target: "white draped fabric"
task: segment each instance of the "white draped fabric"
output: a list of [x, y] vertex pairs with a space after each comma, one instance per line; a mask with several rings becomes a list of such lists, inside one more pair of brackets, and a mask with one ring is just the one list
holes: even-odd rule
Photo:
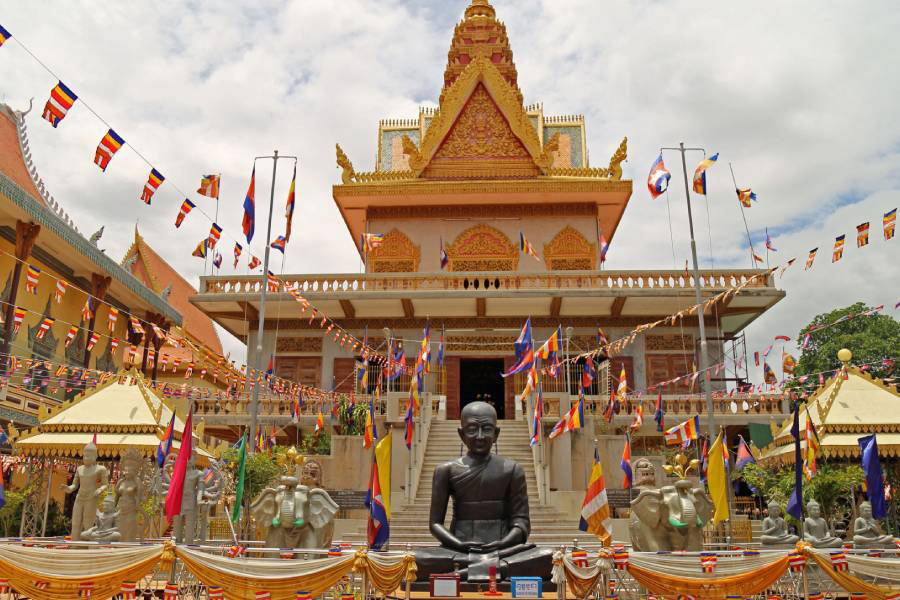
[[352, 567], [355, 557], [352, 553], [343, 556], [308, 560], [261, 559], [233, 559], [222, 556], [214, 555], [186, 546], [178, 546], [178, 552], [179, 556], [219, 573], [259, 580], [281, 580], [288, 578], [309, 576], [328, 571], [340, 566], [349, 571]]
[[[852, 574], [858, 577], [869, 577], [876, 578], [880, 580], [887, 580], [900, 581], [900, 558], [893, 554], [885, 554], [880, 558], [869, 557], [850, 553], [846, 553], [846, 557]], [[821, 556], [830, 561], [829, 551], [813, 550], [817, 555]]]
[[0, 558], [23, 569], [52, 577], [76, 578], [81, 580], [102, 577], [107, 574], [121, 570], [159, 554], [161, 550], [161, 544], [133, 547], [90, 548], [90, 549], [27, 547], [17, 544], [0, 544]]
[[714, 573], [705, 575], [702, 571], [700, 558], [699, 554], [687, 555], [679, 554], [633, 553], [629, 554], [629, 562], [639, 567], [673, 576], [697, 578], [710, 577], [719, 577], [744, 574], [772, 564], [783, 558], [786, 553], [782, 551], [763, 551], [757, 556], [734, 555], [730, 556], [718, 555]]

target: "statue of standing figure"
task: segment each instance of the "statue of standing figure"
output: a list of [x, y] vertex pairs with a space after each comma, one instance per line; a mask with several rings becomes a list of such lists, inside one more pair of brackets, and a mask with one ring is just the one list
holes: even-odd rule
[[807, 511], [808, 515], [804, 522], [804, 529], [803, 534], [804, 540], [816, 548], [836, 548], [842, 546], [842, 540], [832, 535], [827, 523], [821, 515], [820, 505], [814, 500], [810, 500], [807, 505]]
[[109, 472], [107, 468], [97, 464], [97, 446], [92, 441], [83, 448], [83, 464], [78, 467], [71, 485], [61, 485], [68, 495], [77, 491], [72, 514], [71, 540], [77, 541], [82, 539], [82, 531], [92, 528], [96, 520], [98, 499], [105, 495], [108, 487]]
[[131, 448], [126, 451], [120, 461], [120, 476], [115, 488], [117, 498], [118, 522], [118, 527], [121, 534], [121, 541], [130, 542], [138, 541], [139, 537], [137, 515], [143, 495], [142, 490], [143, 486], [139, 477], [142, 460], [141, 454], [135, 449]]
[[799, 540], [798, 536], [789, 533], [785, 519], [781, 516], [782, 510], [780, 504], [772, 500], [768, 505], [768, 515], [763, 522], [763, 529], [761, 539], [762, 545], [772, 546], [793, 545]]
[[[203, 497], [204, 487], [202, 472], [196, 468], [196, 452], [192, 452], [188, 462], [184, 480], [180, 513], [174, 519], [174, 532], [177, 543], [194, 544], [197, 538], [199, 512], [198, 508]], [[169, 454], [164, 467], [162, 484], [163, 494], [167, 494], [171, 483], [171, 476], [169, 472], [169, 465], [175, 466], [176, 454]]]
[[855, 519], [853, 529], [853, 535], [852, 539], [855, 548], [881, 548], [885, 549], [894, 547], [895, 542], [895, 538], [889, 535], [885, 535], [881, 529], [878, 523], [873, 517], [871, 505], [868, 501], [863, 501], [858, 508], [859, 517]]

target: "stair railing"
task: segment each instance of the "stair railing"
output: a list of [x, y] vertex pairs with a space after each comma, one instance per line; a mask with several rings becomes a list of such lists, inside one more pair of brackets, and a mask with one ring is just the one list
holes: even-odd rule
[[407, 503], [411, 505], [416, 497], [421, 478], [425, 452], [427, 448], [427, 442], [431, 427], [433, 413], [432, 392], [425, 392], [418, 415], [415, 419], [415, 426], [409, 454], [409, 465], [407, 471], [407, 484], [406, 489]]

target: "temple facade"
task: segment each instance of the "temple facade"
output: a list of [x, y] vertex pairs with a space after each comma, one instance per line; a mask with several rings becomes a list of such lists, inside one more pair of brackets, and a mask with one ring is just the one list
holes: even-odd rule
[[[534, 397], [516, 399], [526, 386], [522, 375], [504, 379], [499, 374], [513, 364], [512, 343], [529, 317], [537, 345], [562, 326], [564, 357], [598, 348], [598, 327], [611, 341], [629, 335], [636, 326], [680, 312], [695, 304], [693, 278], [683, 271], [656, 269], [621, 271], [605, 269], [603, 245], [616, 243], [616, 232], [633, 193], [633, 182], [623, 178], [621, 165], [627, 156], [627, 137], [608, 141], [610, 158], [600, 166], [590, 165], [584, 117], [546, 115], [541, 104], [525, 104], [506, 30], [488, 0], [473, 0], [453, 33], [437, 108], [421, 108], [416, 116], [384, 119], [378, 125], [375, 169], [362, 172], [337, 145], [341, 181], [333, 186], [333, 198], [365, 266], [364, 273], [284, 275], [286, 286], [296, 287], [316, 308], [383, 354], [390, 340], [402, 342], [412, 362], [426, 323], [430, 324], [433, 356], [443, 334], [444, 360], [426, 382], [439, 419], [457, 420], [462, 405], [478, 399], [493, 403], [502, 419], [527, 419], [533, 410]], [[255, 355], [261, 276], [205, 276], [191, 302], [249, 346], [248, 364], [266, 365], [272, 357], [276, 376], [327, 390], [370, 395], [378, 378], [374, 366], [366, 389], [358, 389], [355, 372], [364, 358], [338, 343], [285, 292], [267, 294], [262, 358]], [[540, 452], [545, 490], [583, 490], [594, 438], [609, 439], [609, 456], [616, 456], [615, 444], [639, 403], [645, 402], [644, 446], [637, 444], [637, 455], [661, 443], [651, 418], [654, 397], [637, 397], [607, 424], [599, 417], [623, 368], [631, 391], [643, 392], [659, 383], [696, 371], [700, 361], [697, 313], [645, 333], [601, 365], [600, 375], [588, 390], [588, 434], [560, 438]], [[755, 278], [738, 296], [710, 305], [704, 313], [711, 364], [724, 363], [732, 342], [751, 322], [785, 296], [761, 270], [725, 269], [700, 271], [700, 282], [705, 299]], [[548, 430], [577, 398], [582, 369], [577, 362], [544, 379], [544, 420]], [[699, 384], [688, 378], [664, 389], [671, 424], [705, 410]], [[782, 413], [781, 400], [756, 399], [734, 411], [730, 398], [716, 402], [725, 423], [740, 424], [755, 413], [764, 421]], [[408, 383], [383, 383], [387, 422], [401, 422]], [[730, 370], [713, 375], [711, 384], [718, 393], [742, 376]], [[283, 408], [262, 417], [288, 426], [292, 418]], [[617, 472], [609, 462], [606, 479], [615, 488]], [[539, 258], [521, 250], [525, 238]], [[384, 239], [366, 245], [372, 233]]]

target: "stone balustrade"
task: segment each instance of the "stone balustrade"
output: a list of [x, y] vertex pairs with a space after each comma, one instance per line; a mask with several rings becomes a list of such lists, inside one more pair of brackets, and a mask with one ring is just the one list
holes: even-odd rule
[[[538, 273], [493, 272], [334, 274], [286, 275], [281, 277], [288, 288], [297, 289], [306, 295], [359, 292], [434, 291], [522, 291], [600, 289], [618, 290], [693, 289], [693, 278], [678, 270], [655, 271], [574, 271]], [[264, 278], [260, 276], [202, 276], [200, 294], [259, 294]], [[765, 271], [745, 269], [705, 270], [700, 273], [701, 288], [711, 290], [719, 290], [742, 285]], [[763, 288], [775, 286], [771, 275], [764, 275], [749, 283], [748, 287]]]
[[[734, 398], [716, 395], [713, 399], [714, 413], [718, 415], [747, 414], [778, 415], [785, 414], [782, 397], [777, 395], [767, 396], [737, 394]], [[693, 415], [706, 414], [706, 401], [703, 395], [664, 395], [663, 399], [667, 419], [687, 418]], [[639, 402], [643, 409], [644, 420], [652, 419], [656, 409], [656, 397], [648, 395], [638, 399], [631, 399], [630, 403], [619, 409], [618, 418], [629, 417], [635, 413]], [[602, 417], [608, 401], [606, 396], [585, 396], [585, 414]], [[560, 399], [551, 397], [544, 400], [544, 418], [560, 418]]]

